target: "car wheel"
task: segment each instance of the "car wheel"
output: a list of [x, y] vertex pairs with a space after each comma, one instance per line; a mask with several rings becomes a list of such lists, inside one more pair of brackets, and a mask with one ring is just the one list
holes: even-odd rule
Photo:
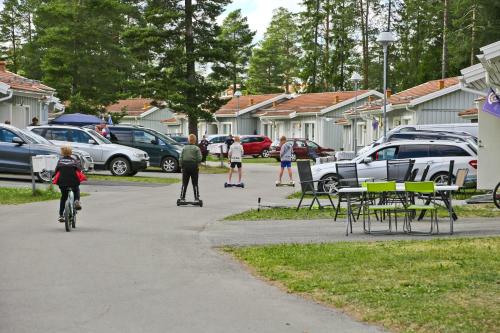
[[297, 159], [297, 157], [295, 153], [293, 153], [292, 152], [291, 157], [292, 162], [295, 162]]
[[437, 184], [443, 185], [447, 185], [448, 183], [448, 173], [444, 172], [439, 172], [431, 177], [430, 180], [435, 182]]
[[110, 169], [111, 173], [115, 176], [127, 176], [131, 171], [130, 163], [126, 158], [122, 157], [116, 157], [111, 161], [110, 165]]
[[261, 157], [265, 158], [269, 158], [270, 154], [269, 150], [268, 149], [264, 149], [261, 153]]
[[166, 157], [162, 160], [161, 164], [161, 168], [164, 172], [168, 173], [172, 173], [177, 171], [178, 167], [178, 162], [175, 158], [171, 157]]
[[53, 172], [52, 174], [48, 171], [44, 170], [44, 171], [37, 173], [36, 172], [37, 179], [41, 182], [48, 183], [52, 182], [54, 176]]
[[337, 193], [338, 187], [338, 180], [336, 175], [334, 174], [327, 174], [320, 179], [323, 181], [318, 184], [318, 190], [324, 192], [328, 192], [332, 194], [333, 194]]

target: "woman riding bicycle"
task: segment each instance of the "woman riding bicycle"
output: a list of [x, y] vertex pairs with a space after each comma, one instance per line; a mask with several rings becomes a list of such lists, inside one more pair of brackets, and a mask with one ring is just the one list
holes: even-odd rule
[[56, 175], [55, 182], [59, 187], [62, 195], [60, 200], [59, 215], [59, 222], [63, 223], [65, 222], [63, 214], [64, 214], [65, 203], [68, 197], [69, 189], [73, 191], [75, 200], [74, 205], [75, 209], [79, 210], [82, 208], [80, 202], [80, 191], [79, 187], [80, 183], [80, 179], [76, 173], [81, 173], [81, 167], [79, 161], [78, 161], [72, 157], [72, 148], [69, 146], [63, 146], [61, 149], [61, 153], [63, 157], [59, 159], [55, 172]]

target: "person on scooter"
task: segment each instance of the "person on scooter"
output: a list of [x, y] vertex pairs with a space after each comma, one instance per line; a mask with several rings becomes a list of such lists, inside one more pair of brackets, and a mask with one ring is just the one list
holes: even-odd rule
[[191, 178], [195, 200], [195, 201], [199, 201], [199, 192], [198, 183], [199, 165], [202, 160], [202, 156], [201, 152], [199, 148], [196, 144], [197, 140], [196, 136], [194, 134], [190, 134], [188, 138], [189, 144], [184, 146], [180, 156], [179, 162], [182, 169], [182, 175], [183, 173], [182, 181], [181, 196], [180, 200], [185, 201], [186, 192], [189, 181]]

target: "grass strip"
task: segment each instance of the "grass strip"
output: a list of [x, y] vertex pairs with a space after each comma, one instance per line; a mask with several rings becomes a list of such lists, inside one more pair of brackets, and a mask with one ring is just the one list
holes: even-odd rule
[[[35, 202], [47, 201], [52, 200], [56, 200], [60, 199], [60, 193], [58, 189], [54, 187], [50, 187], [46, 189], [41, 189], [39, 188], [35, 190], [35, 194], [34, 196], [31, 188], [20, 188], [0, 187], [0, 205], [15, 205], [28, 203]], [[81, 193], [82, 198], [89, 195], [86, 193]]]
[[180, 179], [176, 178], [153, 177], [139, 176], [114, 176], [110, 175], [92, 174], [88, 174], [87, 176], [89, 180], [103, 181], [120, 182], [146, 183], [172, 184], [180, 182]]
[[480, 332], [496, 332], [500, 326], [500, 238], [479, 238], [475, 239], [439, 239], [427, 241], [399, 241], [381, 242], [277, 245], [241, 248], [228, 247], [224, 249], [251, 267], [259, 275], [280, 285], [289, 292], [297, 293], [328, 305], [336, 307], [361, 320], [382, 325], [386, 328], [398, 332], [416, 332], [420, 333], [451, 332], [471, 333]]
[[[231, 221], [235, 221], [242, 220], [246, 221], [267, 220], [293, 220], [316, 219], [327, 219], [334, 216], [334, 210], [330, 207], [326, 207], [323, 209], [318, 209], [317, 205], [310, 210], [307, 208], [302, 208], [298, 211], [294, 208], [268, 208], [259, 210], [255, 209], [248, 210], [225, 217], [224, 220]], [[486, 204], [482, 205], [475, 205], [455, 206], [454, 209], [459, 218], [492, 217], [500, 217], [500, 210], [496, 209], [493, 204]], [[438, 208], [438, 216], [441, 218], [448, 218], [448, 211], [443, 208]], [[341, 207], [341, 213], [345, 214], [346, 209]], [[304, 206], [308, 206], [308, 202], [305, 202]], [[399, 216], [404, 217], [403, 212]], [[345, 218], [345, 216], [341, 216], [340, 218]], [[356, 208], [354, 212], [358, 212]]]

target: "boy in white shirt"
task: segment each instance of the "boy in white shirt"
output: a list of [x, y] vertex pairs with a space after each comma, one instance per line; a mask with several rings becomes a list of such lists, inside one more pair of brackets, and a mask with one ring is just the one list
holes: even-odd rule
[[243, 146], [241, 145], [239, 136], [234, 136], [234, 143], [230, 147], [228, 152], [228, 156], [230, 163], [230, 168], [229, 173], [228, 184], [231, 184], [232, 174], [236, 166], [238, 169], [238, 184], [241, 184], [242, 172], [241, 167], [242, 169], [242, 158], [244, 154]]

